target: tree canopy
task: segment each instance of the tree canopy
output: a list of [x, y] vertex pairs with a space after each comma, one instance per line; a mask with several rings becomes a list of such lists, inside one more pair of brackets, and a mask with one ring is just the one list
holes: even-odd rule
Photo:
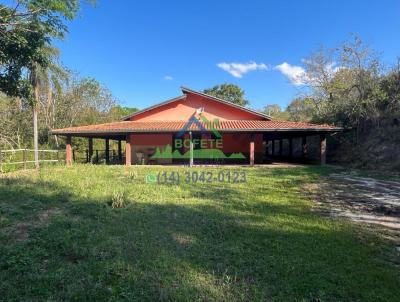
[[245, 93], [243, 89], [236, 85], [232, 84], [224, 83], [226, 84], [217, 85], [211, 88], [202, 91], [206, 94], [211, 95], [216, 97], [230, 102], [241, 106], [245, 106], [249, 104], [249, 103], [244, 97]]
[[26, 76], [27, 72], [32, 70], [39, 66], [45, 70], [51, 62], [52, 57], [48, 50], [52, 48], [51, 45], [53, 38], [63, 38], [67, 30], [65, 22], [74, 18], [79, 8], [79, 0], [17, 0], [14, 7], [0, 4], [0, 90], [8, 95], [20, 97], [25, 100], [32, 103], [34, 99], [32, 83]]

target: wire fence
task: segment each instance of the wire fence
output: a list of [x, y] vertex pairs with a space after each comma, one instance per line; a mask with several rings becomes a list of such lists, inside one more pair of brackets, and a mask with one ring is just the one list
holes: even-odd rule
[[[24, 169], [30, 169], [35, 168], [34, 149], [13, 149], [9, 150], [0, 150], [0, 172], [9, 172]], [[107, 157], [106, 150], [93, 150], [93, 154], [89, 156], [89, 150], [81, 150], [73, 149], [73, 162], [78, 163], [84, 163], [103, 164], [107, 163], [114, 164], [120, 164], [123, 160], [122, 154], [118, 154], [116, 150], [110, 149]], [[46, 165], [52, 165], [61, 163], [65, 164], [66, 153], [65, 148], [61, 150], [39, 150], [39, 163], [41, 166]]]
[[[34, 149], [12, 149], [10, 150], [0, 150], [0, 172], [7, 172], [22, 169], [26, 169], [35, 167], [34, 153]], [[56, 163], [64, 161], [63, 150], [39, 150], [39, 163], [42, 164]]]

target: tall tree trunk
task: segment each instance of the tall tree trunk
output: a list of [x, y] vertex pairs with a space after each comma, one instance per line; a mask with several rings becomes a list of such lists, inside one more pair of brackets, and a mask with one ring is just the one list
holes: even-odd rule
[[39, 166], [39, 160], [38, 141], [38, 114], [37, 107], [35, 104], [33, 107], [33, 122], [34, 140], [34, 156], [35, 166], [38, 170]]
[[39, 160], [38, 141], [38, 112], [39, 92], [39, 87], [37, 84], [35, 87], [35, 104], [33, 104], [33, 121], [34, 141], [34, 154], [35, 168], [39, 170]]

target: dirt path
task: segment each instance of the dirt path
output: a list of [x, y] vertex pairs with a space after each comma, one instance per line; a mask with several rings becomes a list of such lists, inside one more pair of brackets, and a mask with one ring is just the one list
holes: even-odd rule
[[326, 212], [333, 217], [346, 217], [358, 223], [362, 223], [380, 227], [388, 231], [400, 241], [400, 181], [379, 180], [372, 178], [362, 177], [347, 173], [337, 173], [327, 176], [313, 191], [318, 193], [315, 195], [320, 209]]

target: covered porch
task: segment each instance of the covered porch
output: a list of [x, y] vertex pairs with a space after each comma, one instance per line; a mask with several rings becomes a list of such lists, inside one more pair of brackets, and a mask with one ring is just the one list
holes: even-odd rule
[[[194, 146], [193, 142], [196, 132], [189, 131], [186, 136], [191, 140], [188, 150], [191, 155], [188, 159], [158, 162], [150, 159], [158, 145], [161, 149], [165, 145], [160, 145], [160, 138], [164, 142], [173, 141], [174, 133], [163, 133], [161, 137], [159, 133], [145, 133], [147, 142], [143, 144], [143, 133], [120, 133], [86, 134], [81, 133], [57, 134], [64, 136], [66, 140], [66, 165], [72, 165], [76, 159], [74, 149], [73, 138], [79, 137], [87, 140], [87, 147], [84, 153], [83, 162], [92, 163], [98, 163], [102, 161], [106, 164], [123, 164], [127, 166], [134, 164], [168, 164], [191, 165], [218, 164], [237, 164], [244, 165], [271, 164], [275, 162], [281, 162], [315, 164], [325, 165], [327, 156], [327, 137], [331, 133], [326, 131], [275, 131], [222, 133], [222, 139], [227, 147], [222, 149], [229, 154], [240, 150], [245, 158], [241, 160], [232, 161], [228, 160], [208, 161], [196, 159], [193, 155]], [[100, 150], [94, 150], [94, 140], [101, 141], [104, 147]]]
[[[110, 141], [117, 144], [117, 156], [113, 157], [113, 163], [123, 163], [128, 166], [135, 164], [182, 164], [186, 165], [207, 164], [240, 164], [244, 165], [267, 164], [276, 161], [281, 161], [326, 164], [327, 152], [327, 136], [343, 130], [340, 128], [327, 125], [319, 125], [301, 122], [280, 121], [232, 120], [225, 120], [221, 121], [211, 122], [196, 121], [196, 123], [189, 123], [185, 121], [127, 121], [52, 130], [52, 134], [66, 137], [66, 162], [68, 166], [74, 162], [73, 145], [73, 137], [87, 138], [87, 162], [91, 161], [94, 155], [93, 140], [104, 140], [104, 159], [106, 164], [110, 164]], [[185, 141], [184, 145], [176, 143], [179, 138]]]

